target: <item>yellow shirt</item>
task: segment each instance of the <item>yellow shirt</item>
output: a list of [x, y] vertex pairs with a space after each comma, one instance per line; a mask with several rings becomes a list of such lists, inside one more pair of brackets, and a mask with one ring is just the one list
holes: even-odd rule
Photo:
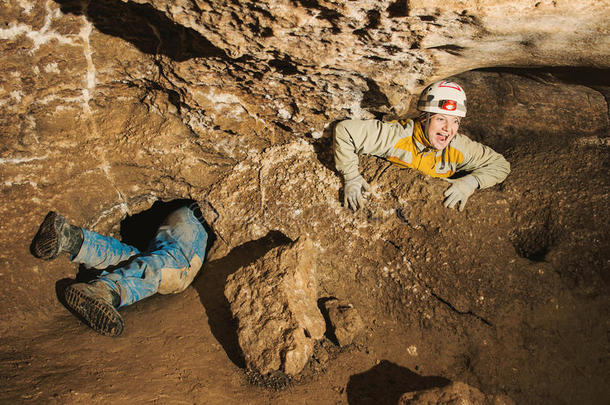
[[510, 172], [510, 165], [503, 156], [486, 146], [474, 141], [463, 135], [457, 134], [446, 148], [440, 151], [433, 149], [424, 134], [420, 123], [409, 120], [398, 122], [384, 122], [377, 120], [348, 120], [338, 123], [335, 129], [334, 152], [336, 169], [348, 180], [359, 176], [358, 161], [358, 154], [369, 154], [385, 158], [397, 166], [411, 168], [433, 177], [447, 178], [459, 171], [469, 171], [477, 179], [480, 188], [487, 188], [503, 181]]
[[[448, 178], [457, 172], [457, 167], [464, 161], [464, 154], [450, 143], [446, 148], [441, 151], [432, 148], [427, 138], [425, 137], [420, 123], [416, 122], [413, 126], [412, 136], [409, 136], [399, 139], [391, 150], [386, 155], [386, 159], [398, 166], [412, 168], [417, 170], [432, 177]], [[400, 122], [404, 126], [407, 122]]]

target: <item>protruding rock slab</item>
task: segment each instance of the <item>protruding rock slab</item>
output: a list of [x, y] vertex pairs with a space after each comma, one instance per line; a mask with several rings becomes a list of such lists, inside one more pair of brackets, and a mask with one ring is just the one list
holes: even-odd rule
[[281, 371], [289, 375], [296, 375], [302, 370], [312, 355], [315, 341], [323, 337], [325, 330], [325, 321], [317, 306], [317, 284], [315, 264], [315, 250], [310, 240], [302, 239], [290, 245], [281, 246], [271, 250], [259, 260], [239, 270], [228, 277], [225, 294], [230, 304], [232, 314], [238, 321], [238, 340], [248, 368], [264, 375], [274, 371]]
[[463, 405], [515, 405], [514, 401], [504, 395], [486, 395], [477, 389], [461, 382], [455, 382], [451, 384], [443, 387], [411, 392], [404, 394], [400, 399], [398, 405], [454, 405], [458, 404]]
[[355, 338], [364, 328], [364, 324], [357, 310], [347, 301], [335, 299], [330, 299], [324, 303], [332, 329], [339, 345], [342, 347], [351, 344]]

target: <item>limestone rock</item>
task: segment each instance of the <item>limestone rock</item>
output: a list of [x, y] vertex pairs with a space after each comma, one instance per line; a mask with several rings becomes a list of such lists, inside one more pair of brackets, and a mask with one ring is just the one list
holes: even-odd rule
[[329, 320], [337, 340], [340, 346], [345, 346], [352, 343], [357, 334], [364, 329], [364, 324], [357, 310], [349, 302], [336, 299], [331, 299], [323, 303], [328, 314]]
[[444, 387], [412, 392], [404, 394], [399, 401], [399, 405], [514, 405], [513, 401], [504, 395], [486, 395], [477, 389], [461, 382], [456, 382]]
[[[234, 94], [248, 112], [275, 110], [280, 121], [298, 127], [301, 116], [307, 119], [317, 103], [332, 104], [332, 117], [343, 107], [355, 115], [366, 115], [366, 108], [404, 112], [410, 99], [409, 93], [416, 93], [429, 81], [472, 69], [489, 66], [541, 65], [554, 66], [608, 66], [607, 50], [610, 43], [607, 34], [608, 8], [604, 1], [590, 0], [577, 2], [563, 1], [429, 1], [362, 0], [352, 1], [303, 1], [275, 0], [228, 2], [221, 0], [181, 2], [179, 6], [170, 0], [130, 0], [130, 4], [138, 3], [148, 6], [179, 26], [186, 27], [229, 60], [238, 61], [250, 71], [265, 66], [260, 73], [270, 80], [255, 80], [249, 84], [264, 94], [284, 95], [260, 106], [252, 105], [245, 94]], [[290, 92], [293, 103], [282, 90], [285, 85], [294, 90]], [[333, 94], [322, 95], [321, 89]], [[194, 75], [189, 83], [197, 83]], [[193, 66], [193, 73], [201, 70]]]
[[[536, 312], [557, 296], [550, 275], [555, 273], [592, 296], [602, 297], [607, 289], [608, 235], [607, 220], [608, 87], [598, 88], [610, 68], [608, 23], [610, 11], [605, 0], [484, 1], [480, 0], [334, 0], [300, 1], [140, 0], [5, 0], [0, 8], [0, 128], [4, 137], [0, 149], [1, 225], [6, 253], [0, 256], [0, 335], [7, 336], [29, 329], [39, 335], [39, 325], [65, 313], [53, 287], [60, 278], [73, 278], [76, 268], [64, 260], [42, 263], [26, 250], [41, 220], [50, 208], [61, 212], [73, 222], [104, 234], [119, 236], [121, 219], [149, 208], [155, 201], [190, 198], [209, 202], [204, 214], [217, 238], [209, 258], [213, 260], [275, 229], [292, 239], [309, 234], [319, 251], [317, 280], [327, 294], [349, 297], [370, 320], [376, 312], [426, 326], [440, 324], [461, 334], [459, 322], [486, 321], [502, 331], [502, 345], [489, 345], [481, 351], [491, 358], [503, 358], [492, 375], [509, 375], [513, 367], [528, 371], [524, 376], [545, 375], [555, 383], [524, 385], [522, 380], [501, 381], [526, 396], [533, 391], [555, 399], [563, 377], [575, 380], [567, 390], [574, 396], [592, 395], [604, 370], [595, 351], [566, 354], [570, 363], [588, 372], [565, 375], [562, 360], [541, 349], [505, 359], [495, 350], [520, 346], [520, 333], [531, 337], [537, 347], [570, 347], [577, 341], [596, 342], [597, 331], [577, 311], [566, 315], [582, 321], [545, 337], [534, 330], [556, 328], [554, 318], [539, 317], [538, 326], [507, 328], [505, 318], [525, 326], [529, 307]], [[474, 138], [505, 154], [514, 169], [504, 185], [476, 193], [461, 216], [440, 205], [446, 183], [362, 157], [363, 175], [372, 186], [366, 209], [354, 214], [342, 207], [342, 183], [333, 166], [331, 134], [334, 122], [344, 118], [410, 116], [417, 91], [431, 80], [455, 74], [467, 92], [469, 112], [462, 126]], [[550, 229], [557, 237], [545, 263], [532, 263], [514, 250]], [[554, 80], [528, 71], [515, 76], [515, 68], [579, 67], [577, 80]], [[603, 76], [601, 81], [591, 81], [585, 67]], [[519, 231], [520, 241], [508, 239], [512, 229]], [[484, 384], [499, 384], [498, 379], [481, 377]], [[488, 66], [491, 70], [461, 73]]]
[[[461, 130], [490, 146], [501, 149], [508, 145], [517, 145], [534, 141], [552, 145], [578, 137], [608, 133], [609, 123], [607, 102], [602, 92], [577, 82], [568, 69], [553, 69], [548, 72], [542, 72], [536, 69], [515, 70], [522, 75], [505, 72], [467, 72], [460, 75], [458, 80], [467, 89], [469, 113], [473, 119], [466, 119]], [[588, 70], [586, 80], [594, 81], [602, 73]], [[499, 102], [490, 102], [489, 93], [495, 94], [492, 99]], [[507, 119], [498, 120], [499, 112]]]
[[264, 375], [274, 371], [282, 371], [289, 375], [296, 375], [302, 370], [313, 353], [315, 340], [322, 338], [325, 331], [325, 322], [317, 306], [317, 282], [314, 261], [315, 253], [312, 243], [306, 238], [288, 246], [281, 246], [271, 250], [264, 257], [229, 276], [225, 289], [225, 295], [229, 302], [233, 316], [238, 319], [238, 339], [248, 368]]

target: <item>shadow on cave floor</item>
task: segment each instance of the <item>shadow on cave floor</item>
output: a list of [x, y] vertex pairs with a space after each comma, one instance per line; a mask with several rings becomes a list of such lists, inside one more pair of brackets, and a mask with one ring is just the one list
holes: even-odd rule
[[311, 142], [319, 162], [328, 169], [338, 175], [334, 162], [333, 145], [333, 139], [334, 129], [337, 124], [343, 120], [335, 120], [328, 125], [323, 131], [323, 136], [312, 140]]
[[[264, 255], [270, 250], [278, 246], [292, 242], [291, 240], [279, 231], [271, 231], [265, 237], [245, 243], [232, 249], [225, 257], [211, 261], [205, 261], [202, 269], [193, 283], [207, 314], [211, 331], [214, 336], [222, 346], [230, 360], [238, 367], [244, 367], [244, 361], [239, 349], [236, 332], [237, 326], [231, 315], [229, 304], [224, 295], [224, 289], [227, 277], [241, 267], [248, 265]], [[147, 210], [125, 218], [120, 225], [121, 242], [134, 246], [140, 250], [145, 251], [160, 225], [167, 216], [179, 208], [187, 206], [192, 208], [208, 233], [208, 250], [215, 240], [215, 236], [208, 224], [204, 221], [196, 201], [188, 199], [179, 199], [168, 202], [157, 201]], [[70, 310], [65, 303], [64, 292], [66, 287], [76, 282], [87, 282], [93, 280], [100, 274], [101, 270], [87, 269], [81, 265], [75, 279], [65, 278], [57, 281], [55, 287], [58, 300], [66, 309]], [[111, 271], [127, 262], [123, 262], [106, 270]]]
[[[310, 141], [319, 162], [343, 181], [343, 177], [337, 170], [334, 163], [333, 140], [334, 128], [341, 120], [336, 120], [332, 122], [324, 129], [322, 137]], [[341, 187], [337, 196], [338, 201], [343, 201], [343, 187]]]
[[88, 4], [82, 0], [53, 0], [59, 5], [62, 12], [67, 14], [84, 15], [102, 33], [120, 38], [131, 43], [142, 52], [152, 55], [159, 54], [167, 56], [176, 61], [184, 61], [195, 57], [216, 58], [228, 58], [222, 49], [216, 47], [209, 41], [195, 30], [177, 24], [168, 18], [161, 12], [147, 4], [126, 3], [119, 0], [93, 0]]
[[447, 378], [433, 376], [429, 377], [421, 376], [404, 367], [399, 366], [386, 360], [382, 360], [379, 364], [367, 371], [360, 374], [352, 375], [349, 379], [347, 386], [347, 391], [348, 403], [351, 405], [374, 405], [397, 404], [400, 398], [404, 393], [446, 386], [451, 382]]
[[253, 262], [267, 253], [271, 249], [292, 241], [279, 231], [271, 231], [263, 238], [247, 242], [232, 249], [225, 257], [205, 263], [201, 272], [193, 284], [198, 294], [208, 316], [211, 332], [222, 346], [230, 359], [237, 366], [243, 368], [245, 364], [237, 341], [237, 324], [232, 316], [228, 302], [224, 295], [224, 290], [227, 277], [240, 268]]

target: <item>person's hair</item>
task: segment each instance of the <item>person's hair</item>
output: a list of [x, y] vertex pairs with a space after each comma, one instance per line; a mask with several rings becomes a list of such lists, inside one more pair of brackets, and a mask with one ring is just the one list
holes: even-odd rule
[[416, 118], [415, 120], [417, 121], [421, 121], [422, 122], [426, 120], [428, 112], [421, 112], [420, 113]]
[[[430, 114], [430, 117], [441, 113], [434, 113], [422, 112], [413, 120], [415, 121], [419, 121], [424, 122], [427, 118], [427, 114]], [[454, 116], [457, 117], [460, 124], [464, 117]]]

